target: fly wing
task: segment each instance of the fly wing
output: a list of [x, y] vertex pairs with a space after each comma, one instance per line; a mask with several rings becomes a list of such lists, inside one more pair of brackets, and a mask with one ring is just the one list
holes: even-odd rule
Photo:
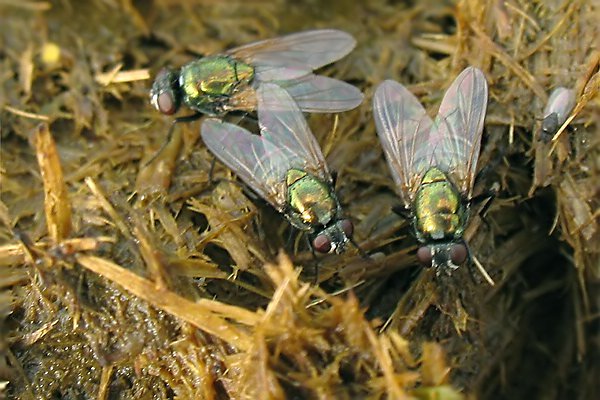
[[402, 85], [392, 80], [387, 80], [380, 84], [375, 93], [373, 101], [373, 111], [378, 135], [382, 144], [386, 158], [401, 197], [406, 207], [410, 206], [422, 175], [432, 161], [432, 149], [427, 146], [427, 138], [431, 128], [432, 122], [420, 103], [411, 92]]
[[288, 164], [292, 167], [303, 169], [329, 182], [333, 181], [319, 145], [309, 128], [305, 118], [297, 104], [287, 91], [274, 83], [264, 83], [257, 89], [258, 105], [258, 119], [262, 137], [287, 153], [296, 155], [292, 163]]
[[470, 197], [472, 193], [477, 161], [479, 156], [481, 140], [487, 104], [488, 89], [484, 74], [478, 68], [468, 67], [457, 77], [447, 91], [443, 99], [436, 119], [429, 136], [429, 145], [433, 150], [434, 163], [439, 167], [454, 177], [460, 191]]
[[286, 202], [285, 178], [291, 164], [298, 164], [297, 156], [284, 148], [280, 148], [258, 135], [254, 135], [245, 129], [232, 124], [226, 123], [210, 117], [203, 122], [201, 132], [204, 143], [213, 154], [238, 175], [248, 186], [282, 212]]
[[292, 80], [291, 84], [280, 83], [293, 98], [303, 112], [340, 112], [350, 110], [355, 108], [363, 102], [363, 94], [355, 87], [343, 81], [318, 75], [311, 74], [296, 80]]
[[237, 58], [243, 59], [255, 67], [256, 76], [259, 81], [288, 80], [300, 77], [309, 73], [313, 70], [331, 63], [345, 56], [354, 48], [356, 41], [350, 34], [339, 30], [329, 29], [313, 30], [287, 35], [277, 38], [269, 39], [253, 43], [230, 50], [227, 53]]

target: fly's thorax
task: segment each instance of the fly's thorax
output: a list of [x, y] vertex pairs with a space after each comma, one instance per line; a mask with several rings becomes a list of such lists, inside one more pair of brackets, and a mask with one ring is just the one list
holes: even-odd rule
[[287, 173], [286, 179], [287, 189], [287, 198], [290, 211], [290, 220], [295, 225], [299, 224], [304, 225], [303, 229], [308, 230], [317, 225], [325, 226], [335, 217], [338, 210], [338, 205], [337, 200], [330, 186], [316, 177], [302, 170], [296, 169], [290, 169]]
[[288, 202], [288, 209], [286, 215], [291, 224], [297, 228], [308, 232], [311, 245], [314, 251], [321, 253], [343, 252], [347, 243], [351, 240], [354, 228], [351, 220], [343, 217], [339, 203], [331, 185], [311, 174], [299, 169], [290, 169], [287, 173], [286, 179]]
[[460, 194], [444, 172], [434, 167], [426, 172], [419, 188], [416, 193], [413, 206], [414, 210], [414, 227], [418, 241], [425, 242], [432, 240], [457, 239], [462, 236], [467, 215]]
[[249, 84], [254, 77], [254, 69], [250, 65], [224, 55], [217, 55], [199, 59], [189, 63], [181, 68], [180, 79], [180, 86], [184, 94], [184, 102], [191, 108], [207, 114], [218, 114], [223, 105], [239, 88]]

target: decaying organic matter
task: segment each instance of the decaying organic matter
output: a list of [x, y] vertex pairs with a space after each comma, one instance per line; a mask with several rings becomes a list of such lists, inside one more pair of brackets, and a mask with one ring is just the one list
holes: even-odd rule
[[[456, 4], [435, 1], [403, 2], [177, 1], [136, 2], [95, 0], [86, 2], [0, 1], [0, 392], [9, 398], [201, 398], [205, 399], [306, 398], [421, 398], [600, 398], [597, 380], [600, 255], [600, 198], [599, 5], [591, 0], [536, 2], [463, 0]], [[227, 168], [214, 160], [200, 139], [200, 121], [181, 125], [158, 157], [151, 158], [163, 144], [172, 119], [157, 114], [147, 100], [152, 78], [165, 65], [181, 66], [202, 55], [293, 32], [334, 27], [351, 33], [359, 43], [351, 54], [317, 73], [352, 83], [366, 94], [358, 109], [335, 115], [310, 115], [307, 119], [332, 169], [338, 172], [336, 190], [343, 209], [355, 221], [354, 239], [371, 258], [365, 259], [355, 249], [314, 259], [300, 236], [288, 243], [289, 225], [271, 208], [247, 191]], [[496, 283], [491, 288], [474, 268], [463, 266], [447, 277], [416, 265], [416, 243], [405, 220], [391, 211], [399, 203], [375, 131], [370, 102], [375, 86], [387, 78], [403, 83], [429, 111], [435, 111], [450, 82], [469, 64], [481, 68], [489, 85], [489, 101], [473, 196], [497, 185], [499, 193], [483, 219], [474, 210], [463, 237]], [[539, 129], [549, 94], [559, 85], [575, 90], [575, 108], [550, 141], [539, 141]]]

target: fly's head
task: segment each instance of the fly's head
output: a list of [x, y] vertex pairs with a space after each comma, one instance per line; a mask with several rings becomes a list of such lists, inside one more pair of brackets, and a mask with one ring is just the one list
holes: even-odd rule
[[334, 252], [338, 254], [343, 252], [347, 243], [352, 237], [354, 228], [351, 219], [340, 219], [316, 233], [312, 238], [311, 245], [315, 251], [325, 254]]
[[180, 106], [182, 96], [179, 81], [179, 76], [178, 71], [168, 68], [163, 68], [157, 75], [150, 91], [150, 99], [151, 103], [157, 110], [166, 115], [171, 115], [176, 113]]
[[468, 257], [468, 250], [465, 244], [461, 242], [446, 242], [444, 243], [431, 243], [420, 247], [417, 252], [417, 257], [420, 264], [426, 267], [433, 267], [438, 275], [443, 269], [447, 274], [456, 269], [467, 261]]
[[543, 118], [541, 125], [541, 134], [542, 138], [545, 142], [549, 141], [556, 132], [559, 126], [558, 115], [554, 112], [553, 112]]

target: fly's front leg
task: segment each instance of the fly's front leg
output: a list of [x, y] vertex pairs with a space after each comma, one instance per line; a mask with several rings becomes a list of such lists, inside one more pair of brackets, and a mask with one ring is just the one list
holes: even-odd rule
[[174, 129], [176, 124], [184, 122], [191, 122], [197, 120], [203, 116], [203, 114], [199, 112], [188, 116], [179, 117], [174, 120], [171, 125], [168, 131], [166, 139], [160, 148], [144, 166], [148, 165], [155, 161], [161, 153], [167, 146], [171, 140], [173, 135]]
[[[227, 113], [227, 121], [239, 126], [243, 126], [243, 124], [258, 125], [258, 121], [257, 117], [253, 113], [246, 111], [240, 111], [234, 110]], [[252, 131], [255, 129], [249, 129]]]
[[351, 244], [355, 247], [362, 258], [366, 260], [372, 261], [372, 259], [369, 255], [369, 254], [364, 251], [352, 237], [349, 237], [348, 239]]
[[412, 216], [410, 210], [409, 210], [405, 207], [400, 205], [396, 205], [392, 207], [392, 211], [397, 215], [406, 220], [410, 220]]
[[331, 171], [332, 185], [335, 189], [337, 181], [338, 173], [337, 171]]
[[472, 198], [470, 201], [470, 206], [476, 206], [483, 203], [483, 205], [479, 211], [478, 214], [481, 219], [486, 225], [489, 229], [490, 225], [486, 217], [487, 216], [487, 212], [495, 199], [499, 190], [499, 186], [496, 182], [492, 187], [492, 188], [485, 192]]

